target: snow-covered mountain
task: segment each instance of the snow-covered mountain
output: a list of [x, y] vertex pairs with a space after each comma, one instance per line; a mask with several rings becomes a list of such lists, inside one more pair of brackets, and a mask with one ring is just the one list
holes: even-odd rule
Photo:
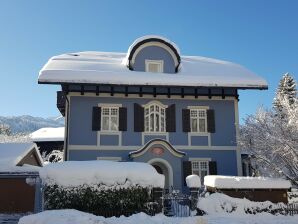
[[2, 125], [9, 126], [12, 132], [12, 133], [27, 132], [32, 132], [44, 127], [59, 127], [64, 126], [64, 117], [51, 117], [47, 118], [35, 117], [28, 115], [24, 115], [22, 116], [0, 116], [0, 125]]

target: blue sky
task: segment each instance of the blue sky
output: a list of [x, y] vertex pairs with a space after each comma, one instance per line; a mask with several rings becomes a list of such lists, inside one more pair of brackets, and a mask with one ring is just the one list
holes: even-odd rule
[[64, 1], [60, 0], [44, 1], [28, 1], [0, 0], [0, 75], [1, 79], [0, 96], [0, 116], [29, 114], [35, 116], [47, 117], [59, 115], [55, 103], [58, 86], [44, 85], [37, 85], [38, 72], [51, 56], [67, 52], [87, 51], [85, 50], [126, 52], [130, 44], [138, 37], [149, 34], [162, 35], [170, 39], [178, 45], [183, 55], [199, 55], [232, 61], [243, 65], [249, 69], [265, 78], [269, 84], [269, 91], [248, 90], [240, 92], [240, 119], [255, 112], [256, 108], [261, 105], [270, 107], [279, 80], [284, 72], [290, 72], [297, 80], [298, 72], [298, 1], [255, 0], [245, 1], [228, 0], [184, 1], [111, 1]]

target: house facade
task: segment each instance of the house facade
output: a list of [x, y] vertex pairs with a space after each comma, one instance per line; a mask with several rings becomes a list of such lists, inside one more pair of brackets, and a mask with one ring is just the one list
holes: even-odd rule
[[242, 175], [241, 153], [237, 143], [237, 138], [239, 131], [238, 102], [239, 98], [238, 89], [267, 89], [266, 81], [239, 65], [224, 61], [196, 56], [181, 56], [179, 48], [172, 42], [165, 38], [157, 36], [146, 36], [136, 40], [129, 48], [127, 53], [95, 52], [82, 52], [57, 56], [50, 59], [40, 72], [39, 77], [39, 84], [56, 84], [61, 85], [61, 90], [57, 94], [57, 107], [65, 117], [66, 121], [64, 148], [65, 160], [107, 160], [145, 162], [154, 166], [158, 172], [165, 175], [166, 187], [185, 191], [185, 177], [193, 173], [198, 175], [202, 178], [208, 174], [235, 175]]

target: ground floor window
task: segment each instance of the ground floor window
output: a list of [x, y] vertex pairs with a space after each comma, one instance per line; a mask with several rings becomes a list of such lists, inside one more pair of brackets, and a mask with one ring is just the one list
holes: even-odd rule
[[198, 175], [201, 179], [201, 183], [205, 182], [204, 181], [204, 177], [209, 174], [209, 161], [199, 160], [195, 161], [192, 161], [192, 174], [194, 174]]

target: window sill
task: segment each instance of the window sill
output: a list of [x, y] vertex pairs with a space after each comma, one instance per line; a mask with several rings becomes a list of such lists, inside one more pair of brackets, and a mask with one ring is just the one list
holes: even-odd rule
[[190, 135], [195, 136], [208, 136], [211, 134], [208, 132], [189, 132]]

